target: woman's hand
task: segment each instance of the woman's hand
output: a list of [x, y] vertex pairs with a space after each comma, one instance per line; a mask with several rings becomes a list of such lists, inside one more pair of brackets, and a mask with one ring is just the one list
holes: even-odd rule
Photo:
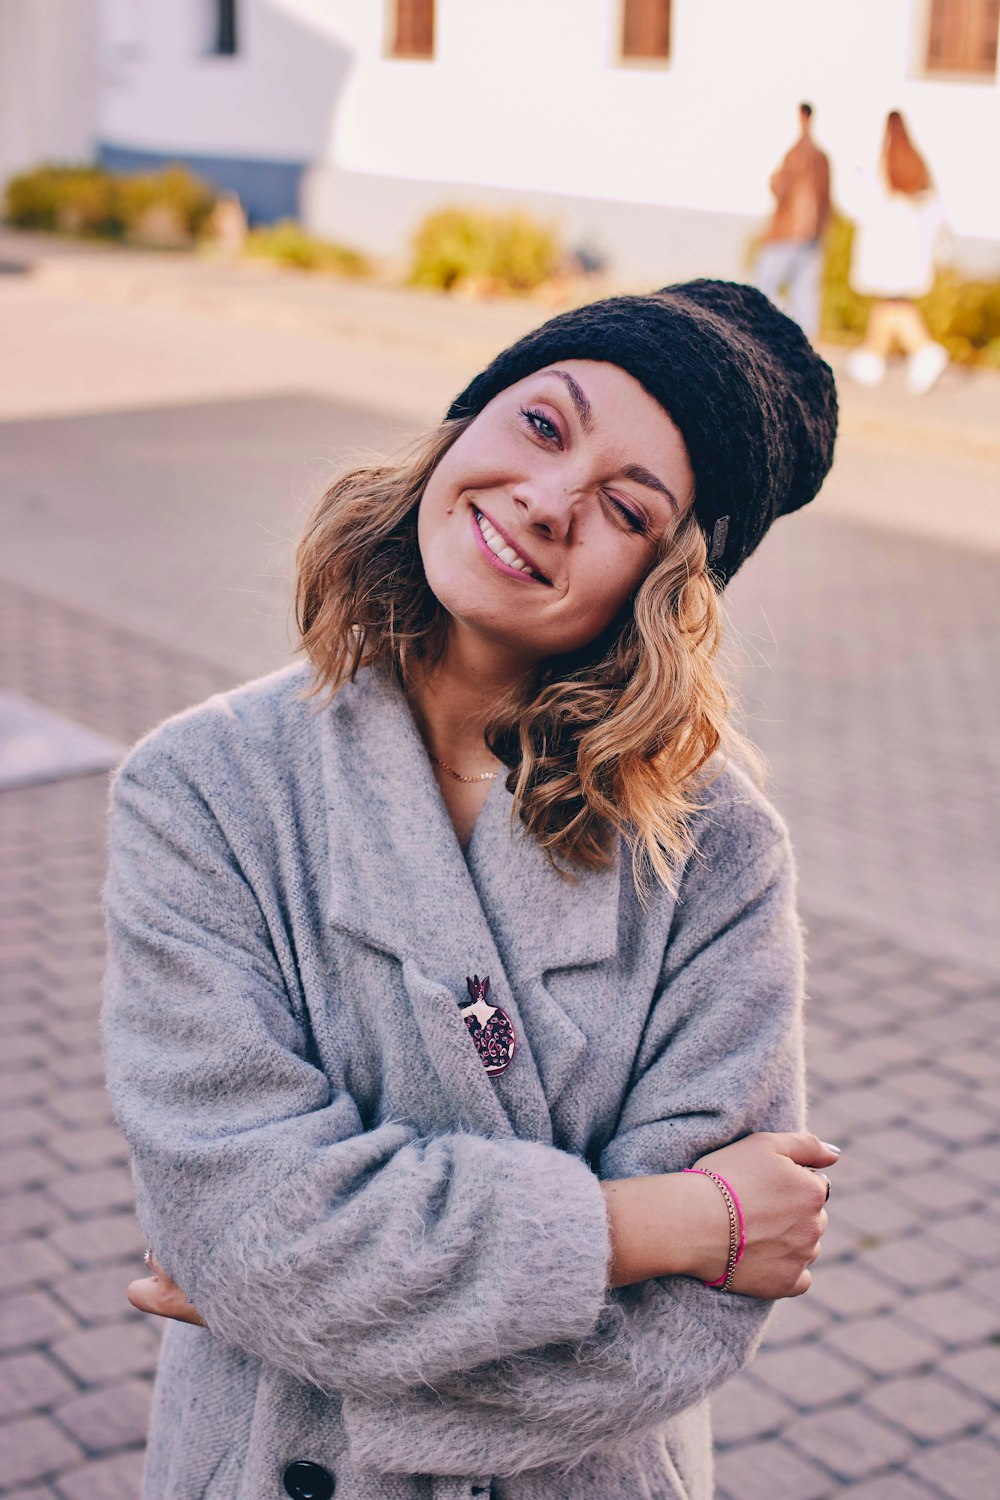
[[[728, 1181], [740, 1199], [745, 1221], [746, 1247], [732, 1281], [732, 1291], [767, 1299], [797, 1296], [808, 1290], [812, 1282], [810, 1267], [820, 1254], [820, 1241], [827, 1224], [826, 1201], [830, 1185], [820, 1170], [835, 1165], [839, 1153], [808, 1132], [792, 1133], [757, 1133], [699, 1159], [695, 1165], [717, 1173]], [[725, 1272], [725, 1244], [708, 1265], [694, 1273], [710, 1281]], [[701, 1177], [706, 1188], [711, 1188], [725, 1214], [723, 1198], [715, 1184]]]
[[140, 1311], [200, 1326], [206, 1326], [197, 1310], [177, 1285], [161, 1268], [150, 1250], [146, 1257], [146, 1263], [151, 1275], [134, 1281], [128, 1286], [127, 1295], [129, 1302]]
[[[740, 1199], [746, 1227], [746, 1246], [732, 1282], [732, 1291], [767, 1299], [799, 1295], [811, 1285], [810, 1265], [816, 1260], [827, 1217], [824, 1206], [829, 1184], [819, 1170], [834, 1165], [839, 1153], [808, 1132], [780, 1134], [760, 1132], [702, 1157], [695, 1165], [717, 1173], [728, 1181]], [[603, 1183], [612, 1237], [611, 1287], [617, 1287], [660, 1276], [687, 1275], [712, 1282], [725, 1272], [729, 1242], [729, 1224], [725, 1201], [716, 1184], [701, 1174], [672, 1173]]]

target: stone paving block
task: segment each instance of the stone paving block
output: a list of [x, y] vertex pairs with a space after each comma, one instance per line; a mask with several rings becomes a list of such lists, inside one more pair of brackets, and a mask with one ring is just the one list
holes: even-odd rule
[[879, 1275], [871, 1275], [858, 1265], [837, 1263], [822, 1268], [818, 1273], [809, 1296], [841, 1318], [868, 1316], [891, 1309], [899, 1299], [899, 1290]]
[[13, 1486], [49, 1476], [80, 1461], [83, 1456], [82, 1451], [48, 1416], [32, 1416], [27, 1418], [15, 1420], [0, 1426], [0, 1472], [6, 1484]]
[[46, 1061], [51, 1050], [51, 1043], [41, 1031], [30, 1031], [7, 1036], [0, 1048], [0, 1075], [19, 1071], [26, 1064], [41, 1063]]
[[778, 1347], [812, 1338], [821, 1337], [830, 1323], [829, 1312], [810, 1295], [784, 1300], [778, 1303], [766, 1330], [765, 1343], [768, 1347]]
[[859, 1260], [859, 1266], [877, 1277], [884, 1277], [906, 1291], [913, 1294], [948, 1284], [961, 1276], [971, 1265], [970, 1257], [933, 1242], [929, 1236], [925, 1235], [887, 1243], [864, 1253]]
[[103, 1323], [128, 1319], [137, 1319], [143, 1316], [131, 1307], [126, 1298], [126, 1287], [143, 1270], [132, 1258], [94, 1269], [72, 1273], [60, 1278], [53, 1288], [60, 1301], [66, 1304], [77, 1318], [84, 1324]]
[[969, 1214], [936, 1216], [927, 1224], [928, 1236], [935, 1244], [949, 1248], [961, 1255], [969, 1263], [980, 1267], [997, 1265], [1000, 1261], [1000, 1236], [991, 1218], [988, 1204], [977, 1211]]
[[1000, 1074], [1000, 1057], [994, 1047], [980, 1046], [945, 1055], [944, 1064], [950, 1074], [955, 1074], [965, 1083], [993, 1085]]
[[877, 1384], [865, 1394], [868, 1407], [911, 1434], [922, 1442], [939, 1441], [956, 1437], [980, 1425], [991, 1413], [986, 1403], [933, 1374], [894, 1379]]
[[830, 1500], [835, 1486], [829, 1475], [776, 1440], [765, 1440], [735, 1447], [720, 1454], [715, 1462], [719, 1500], [806, 1500]]
[[48, 1229], [61, 1221], [62, 1216], [59, 1208], [44, 1189], [38, 1188], [0, 1196], [0, 1242], [18, 1238], [31, 1233]]
[[996, 1187], [1000, 1187], [1000, 1151], [994, 1146], [979, 1146], [956, 1151], [949, 1160], [949, 1166], [965, 1174], [970, 1175]]
[[[45, 1068], [41, 1064], [5, 1075], [3, 1083], [3, 1097], [8, 1104], [45, 1099], [51, 1083]], [[0, 1176], [0, 1188], [5, 1184]]]
[[76, 1394], [76, 1386], [46, 1355], [36, 1352], [0, 1356], [0, 1413], [6, 1418], [26, 1415], [31, 1412], [45, 1410]]
[[93, 1385], [123, 1380], [127, 1377], [150, 1373], [155, 1365], [160, 1341], [160, 1331], [154, 1332], [149, 1319], [142, 1321], [96, 1327], [77, 1332], [60, 1339], [51, 1346], [53, 1354], [82, 1382]]
[[893, 1187], [896, 1194], [921, 1210], [931, 1225], [939, 1215], [957, 1213], [981, 1206], [989, 1194], [988, 1185], [975, 1176], [952, 1170], [950, 1164], [947, 1170], [918, 1171], [900, 1174], [893, 1179]]
[[62, 1175], [51, 1182], [50, 1189], [53, 1195], [66, 1209], [75, 1214], [91, 1214], [117, 1208], [126, 1209], [131, 1207], [133, 1202], [131, 1175], [127, 1167], [123, 1165]]
[[143, 1458], [140, 1452], [128, 1452], [113, 1457], [89, 1462], [85, 1468], [59, 1477], [55, 1487], [61, 1500], [136, 1500], [141, 1482]]
[[50, 1110], [63, 1124], [86, 1127], [110, 1123], [112, 1118], [111, 1107], [106, 1090], [102, 1087], [79, 1088], [55, 1094], [51, 1101]]
[[944, 1373], [974, 1393], [992, 1402], [1000, 1409], [1000, 1348], [994, 1334], [992, 1342], [979, 1348], [966, 1350], [948, 1357], [941, 1366]]
[[717, 1444], [721, 1447], [778, 1434], [795, 1412], [791, 1404], [759, 1384], [751, 1376], [725, 1385], [713, 1395], [711, 1403], [713, 1433]]
[[995, 1494], [1000, 1450], [985, 1437], [963, 1439], [933, 1447], [911, 1460], [909, 1467], [911, 1472], [931, 1485], [950, 1500], [986, 1500]]
[[59, 1177], [60, 1165], [46, 1149], [36, 1146], [25, 1146], [3, 1151], [0, 1155], [0, 1193], [13, 1189], [44, 1185]]
[[825, 1344], [860, 1364], [873, 1376], [880, 1377], [919, 1370], [937, 1362], [942, 1351], [940, 1342], [919, 1331], [907, 1329], [899, 1315], [881, 1315], [838, 1323], [826, 1331]]
[[101, 1083], [103, 1076], [103, 1066], [99, 1053], [90, 1053], [55, 1055], [51, 1056], [48, 1063], [50, 1070], [61, 1085], [70, 1086], [93, 1086]]
[[914, 1448], [913, 1440], [865, 1414], [853, 1401], [848, 1405], [811, 1413], [794, 1419], [783, 1431], [783, 1439], [801, 1453], [832, 1470], [842, 1480], [858, 1480], [902, 1462]]
[[866, 1134], [864, 1141], [851, 1148], [863, 1161], [878, 1167], [885, 1176], [901, 1170], [912, 1170], [936, 1165], [942, 1161], [947, 1153], [946, 1144], [918, 1135], [907, 1121], [905, 1127], [884, 1128]]
[[990, 1139], [1000, 1133], [1000, 1111], [991, 1107], [985, 1099], [974, 1103], [945, 1105], [920, 1112], [918, 1123], [921, 1131], [943, 1139], [950, 1144], [971, 1145]]
[[63, 1274], [67, 1267], [65, 1259], [47, 1244], [44, 1240], [32, 1238], [13, 1242], [0, 1246], [0, 1293], [12, 1292]]
[[14, 1296], [5, 1295], [0, 1300], [0, 1351], [10, 1351], [45, 1344], [73, 1329], [76, 1325], [71, 1316], [44, 1291], [33, 1291]]
[[50, 1148], [60, 1159], [73, 1166], [83, 1168], [102, 1166], [107, 1164], [128, 1162], [128, 1149], [119, 1131], [110, 1124], [62, 1132], [53, 1139]]
[[869, 1382], [868, 1377], [852, 1363], [845, 1360], [824, 1346], [805, 1343], [761, 1352], [753, 1367], [755, 1377], [804, 1411], [845, 1400], [860, 1393]]
[[138, 1265], [146, 1246], [145, 1238], [132, 1212], [122, 1212], [113, 1214], [103, 1214], [76, 1222], [67, 1223], [49, 1236], [51, 1243], [75, 1266], [79, 1268], [120, 1261], [125, 1257], [134, 1257]]
[[53, 1123], [51, 1116], [39, 1103], [33, 1104], [21, 1104], [14, 1107], [0, 1110], [0, 1139], [6, 1148], [11, 1145], [34, 1141], [44, 1141], [47, 1136], [52, 1133]]
[[985, 1304], [978, 1298], [970, 1294], [964, 1284], [960, 1287], [935, 1291], [908, 1300], [900, 1306], [901, 1319], [940, 1340], [942, 1344], [952, 1347], [977, 1343], [989, 1337], [1000, 1335], [1000, 1305]]
[[145, 1442], [153, 1385], [148, 1381], [131, 1380], [126, 1382], [76, 1396], [61, 1403], [57, 1410], [58, 1420], [82, 1446], [92, 1453], [105, 1453], [115, 1449]]
[[3, 1490], [4, 1500], [58, 1500], [56, 1493], [49, 1485], [32, 1485], [25, 1489], [20, 1487], [15, 1490]]
[[920, 1209], [887, 1188], [880, 1188], [845, 1194], [837, 1190], [835, 1210], [838, 1220], [845, 1220], [866, 1236], [889, 1239], [905, 1234], [920, 1224], [925, 1216]]
[[890, 1474], [855, 1485], [850, 1485], [846, 1492], [854, 1500], [939, 1500], [938, 1493], [914, 1478], [896, 1474]]

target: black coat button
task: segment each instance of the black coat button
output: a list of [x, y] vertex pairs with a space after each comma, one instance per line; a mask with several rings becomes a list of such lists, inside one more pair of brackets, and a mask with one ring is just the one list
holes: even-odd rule
[[288, 1465], [284, 1470], [283, 1479], [284, 1489], [291, 1500], [331, 1500], [335, 1486], [333, 1476], [321, 1465], [305, 1460], [297, 1460]]

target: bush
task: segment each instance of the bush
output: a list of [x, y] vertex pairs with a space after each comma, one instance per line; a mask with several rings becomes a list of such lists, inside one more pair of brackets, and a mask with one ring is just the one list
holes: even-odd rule
[[555, 230], [522, 213], [493, 214], [449, 206], [425, 217], [414, 235], [411, 283], [450, 291], [465, 285], [488, 291], [528, 292], [547, 281], [555, 272], [563, 255]]
[[5, 216], [10, 223], [20, 227], [151, 243], [188, 244], [200, 233], [215, 203], [210, 186], [184, 167], [175, 164], [155, 173], [115, 175], [100, 167], [46, 165], [10, 180], [5, 191]]
[[124, 175], [114, 179], [119, 214], [128, 238], [138, 242], [179, 245], [192, 242], [200, 235], [215, 205], [215, 194], [208, 184], [184, 166], [175, 164], [154, 173]]
[[[939, 270], [932, 291], [918, 302], [933, 337], [946, 346], [952, 358], [960, 363], [989, 365], [1000, 369], [1000, 281], [970, 280], [951, 267]], [[854, 230], [853, 222], [837, 216], [827, 233], [822, 298], [822, 335], [834, 342], [853, 342], [865, 333], [871, 300], [853, 292], [848, 281]]]
[[113, 179], [99, 167], [47, 165], [13, 178], [7, 184], [5, 198], [5, 216], [10, 223], [24, 228], [118, 237], [123, 229], [117, 212]]
[[243, 251], [248, 255], [271, 260], [300, 269], [332, 272], [348, 276], [363, 276], [370, 273], [370, 263], [364, 255], [354, 249], [311, 235], [296, 220], [284, 219], [275, 224], [251, 230], [246, 237]]

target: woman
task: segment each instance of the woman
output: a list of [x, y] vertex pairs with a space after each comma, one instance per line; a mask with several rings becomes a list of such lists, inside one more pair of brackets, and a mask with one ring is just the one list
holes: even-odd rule
[[935, 275], [935, 254], [943, 226], [943, 211], [926, 164], [912, 142], [901, 114], [894, 110], [887, 116], [878, 181], [868, 184], [857, 200], [857, 225], [850, 275], [851, 287], [861, 295], [875, 298], [864, 341], [847, 359], [847, 373], [860, 385], [878, 385], [885, 377], [887, 360], [897, 344], [908, 357], [906, 385], [912, 395], [929, 393], [948, 365], [947, 349], [932, 339], [925, 321], [914, 300], [931, 292]]
[[133, 1155], [139, 1214], [160, 1264], [129, 1292], [136, 1305], [167, 1315], [144, 1491], [147, 1500], [415, 1500], [659, 1497], [702, 1500], [712, 1492], [706, 1395], [751, 1358], [772, 1298], [804, 1292], [823, 1228], [832, 1149], [799, 1131], [801, 955], [789, 848], [781, 822], [744, 774], [720, 766], [727, 703], [715, 672], [720, 589], [778, 516], [809, 501], [830, 465], [837, 417], [832, 377], [798, 328], [749, 287], [698, 282], [566, 312], [504, 352], [467, 389], [410, 460], [353, 471], [322, 497], [299, 551], [298, 610], [308, 664], [219, 697], [159, 728], [126, 761], [113, 791], [106, 1033], [110, 1085]]

